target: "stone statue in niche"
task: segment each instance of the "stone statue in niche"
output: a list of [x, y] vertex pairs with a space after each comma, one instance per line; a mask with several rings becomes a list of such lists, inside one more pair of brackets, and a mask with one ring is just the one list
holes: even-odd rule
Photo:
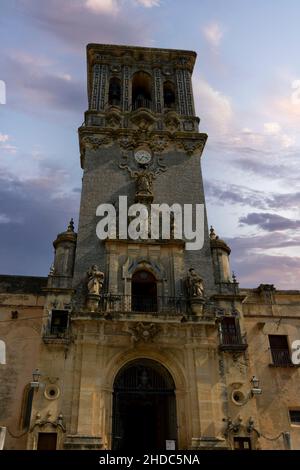
[[142, 169], [141, 171], [137, 173], [136, 178], [136, 195], [152, 195], [152, 181], [153, 179], [152, 174], [145, 169]]
[[204, 297], [204, 289], [203, 280], [199, 274], [193, 269], [195, 268], [190, 268], [188, 274], [186, 283], [189, 297], [193, 297], [202, 298]]
[[100, 295], [102, 290], [104, 279], [104, 273], [100, 271], [97, 265], [92, 265], [90, 269], [89, 269], [87, 273], [88, 279], [87, 284], [88, 294], [96, 295]]
[[145, 168], [143, 168], [134, 174], [136, 183], [135, 202], [147, 205], [152, 203], [154, 196], [152, 190], [153, 177], [153, 173], [149, 171]]

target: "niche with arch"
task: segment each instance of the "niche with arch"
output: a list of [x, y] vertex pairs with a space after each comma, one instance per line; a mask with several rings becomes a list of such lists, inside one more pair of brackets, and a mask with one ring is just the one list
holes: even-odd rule
[[163, 84], [163, 90], [164, 106], [165, 108], [174, 109], [175, 107], [176, 99], [175, 88], [174, 84], [170, 81], [165, 81]]
[[121, 83], [120, 79], [116, 77], [112, 77], [110, 80], [109, 85], [109, 91], [108, 104], [114, 106], [120, 106], [121, 102]]
[[134, 74], [132, 80], [132, 109], [134, 110], [142, 107], [150, 109], [152, 102], [152, 77], [147, 73], [143, 71], [139, 71]]

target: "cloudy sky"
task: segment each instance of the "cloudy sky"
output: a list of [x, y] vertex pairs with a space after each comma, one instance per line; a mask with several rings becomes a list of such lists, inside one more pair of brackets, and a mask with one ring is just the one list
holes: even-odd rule
[[197, 113], [201, 120], [200, 130], [208, 133], [209, 137], [202, 161], [207, 200], [209, 221], [232, 248], [231, 264], [242, 286], [252, 287], [262, 283], [273, 283], [279, 288], [298, 289], [300, 274], [300, 64], [299, 54], [300, 34], [300, 0], [0, 0], [0, 79], [6, 83], [6, 104], [0, 104], [0, 271], [7, 274], [47, 275], [53, 256], [52, 241], [58, 232], [63, 230], [71, 216], [77, 221], [81, 183], [77, 131], [87, 107], [85, 45], [90, 42], [137, 45], [195, 50], [198, 55], [193, 82]]

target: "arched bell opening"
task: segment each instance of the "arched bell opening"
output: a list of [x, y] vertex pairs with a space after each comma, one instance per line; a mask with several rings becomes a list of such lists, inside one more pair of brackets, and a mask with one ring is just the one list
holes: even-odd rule
[[116, 106], [120, 106], [121, 100], [121, 84], [120, 80], [116, 77], [112, 77], [110, 80], [109, 85], [109, 93], [108, 104], [111, 105]]
[[165, 108], [174, 109], [175, 107], [176, 96], [175, 95], [175, 87], [173, 83], [169, 81], [165, 81], [163, 85], [164, 109]]
[[132, 109], [135, 110], [141, 107], [151, 109], [152, 99], [152, 78], [148, 73], [141, 71], [134, 73], [132, 80]]

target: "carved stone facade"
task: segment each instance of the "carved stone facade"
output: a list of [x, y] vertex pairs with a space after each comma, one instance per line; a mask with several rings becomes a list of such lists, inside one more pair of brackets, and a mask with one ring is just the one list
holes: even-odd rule
[[[128, 449], [133, 445], [145, 449], [150, 441], [156, 449], [164, 450], [167, 441], [173, 440], [177, 449], [275, 449], [300, 448], [300, 427], [289, 412], [299, 410], [299, 369], [288, 360], [293, 340], [300, 339], [300, 291], [278, 291], [273, 285], [262, 284], [256, 289], [241, 289], [230, 269], [230, 247], [211, 229], [209, 234], [205, 215], [204, 244], [201, 250], [187, 250], [185, 238], [125, 240], [119, 236], [101, 241], [96, 237], [96, 209], [100, 203], [112, 203], [119, 217], [118, 197], [126, 194], [129, 203], [206, 204], [199, 162], [208, 136], [198, 132], [199, 119], [195, 116], [191, 79], [195, 58], [195, 52], [92, 44], [87, 47], [89, 108], [86, 112], [84, 125], [79, 128], [79, 137], [83, 182], [78, 234], [74, 230], [73, 222], [54, 240], [55, 256], [48, 278], [0, 277], [0, 338], [7, 346], [6, 364], [1, 364], [1, 393], [0, 426], [7, 427], [5, 447], [24, 449], [50, 448], [65, 449]], [[39, 381], [32, 381], [31, 370], [40, 369]], [[280, 342], [289, 348], [279, 354], [274, 345]], [[138, 152], [147, 157], [142, 162], [135, 158]], [[263, 391], [253, 384], [256, 376]]]

